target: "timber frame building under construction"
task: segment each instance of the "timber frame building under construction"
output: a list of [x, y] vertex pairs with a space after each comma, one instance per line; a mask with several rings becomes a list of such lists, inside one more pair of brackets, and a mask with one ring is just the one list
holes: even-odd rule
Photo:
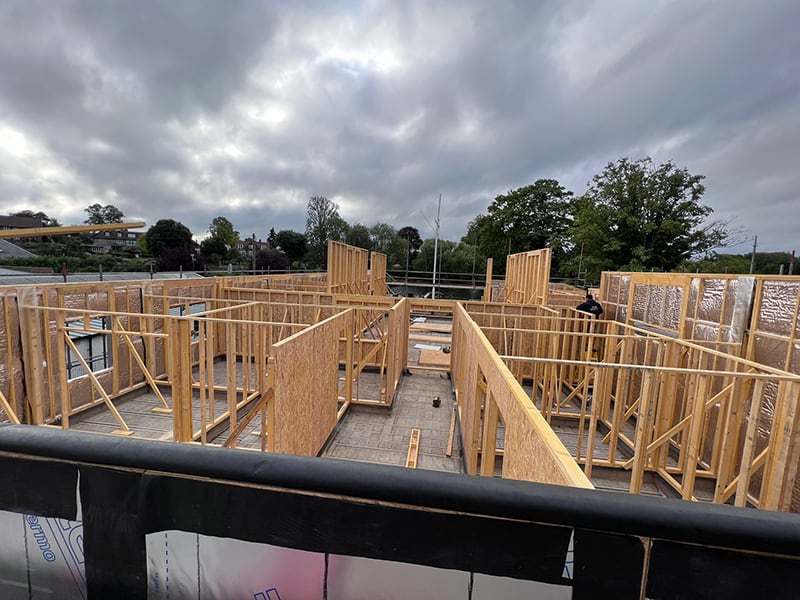
[[[493, 287], [489, 267], [483, 303], [388, 296], [385, 256], [331, 241], [327, 273], [0, 287], [0, 419], [9, 423], [109, 433], [118, 437], [184, 442], [204, 457], [215, 451], [194, 445], [236, 447], [265, 452], [313, 457], [329, 454], [350, 414], [390, 414], [404, 380], [417, 374], [443, 376], [452, 395], [444, 398], [444, 411], [454, 406], [446, 454], [463, 452], [463, 470], [470, 475], [544, 483], [585, 489], [615, 487], [637, 494], [648, 491], [685, 500], [786, 512], [800, 512], [800, 416], [800, 278], [688, 274], [604, 273], [597, 296], [605, 309], [604, 319], [595, 320], [573, 309], [582, 299], [574, 289], [551, 288], [549, 249], [509, 256], [505, 285]], [[672, 597], [653, 574], [655, 544], [646, 546], [632, 597]], [[406, 466], [415, 466], [425, 442], [424, 423], [408, 424]], [[791, 545], [771, 549], [793, 568], [797, 557]], [[553, 577], [523, 575], [519, 577], [554, 583]], [[481, 567], [449, 564], [445, 567], [481, 571]], [[485, 571], [513, 577], [500, 567]]]

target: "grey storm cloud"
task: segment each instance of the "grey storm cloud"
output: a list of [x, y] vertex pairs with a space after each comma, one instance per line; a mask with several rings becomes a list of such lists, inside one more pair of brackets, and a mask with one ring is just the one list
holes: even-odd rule
[[796, 210], [800, 173], [796, 167], [800, 130], [800, 38], [795, 32], [800, 6], [793, 0], [758, 3], [634, 2], [365, 2], [147, 1], [135, 2], [10, 0], [0, 6], [0, 211], [43, 210], [66, 224], [83, 221], [85, 207], [95, 202], [115, 204], [130, 218], [179, 220], [201, 237], [214, 217], [224, 215], [244, 234], [265, 237], [270, 228], [303, 230], [306, 201], [313, 195], [325, 195], [340, 204], [342, 216], [350, 223], [412, 225], [431, 235], [421, 211], [431, 220], [439, 193], [443, 194], [442, 236], [459, 240], [469, 223], [497, 195], [542, 177], [555, 178], [579, 195], [605, 164], [622, 156], [674, 162], [706, 177], [706, 202], [715, 209], [714, 216], [757, 236], [763, 250], [791, 250], [799, 241], [790, 215]]

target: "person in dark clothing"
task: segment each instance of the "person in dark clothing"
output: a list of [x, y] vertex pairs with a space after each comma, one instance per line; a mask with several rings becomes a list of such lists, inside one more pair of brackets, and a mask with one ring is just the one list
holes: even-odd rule
[[576, 307], [576, 310], [592, 314], [595, 318], [599, 318], [604, 311], [600, 303], [596, 302], [593, 298], [592, 294], [587, 294], [585, 301]]

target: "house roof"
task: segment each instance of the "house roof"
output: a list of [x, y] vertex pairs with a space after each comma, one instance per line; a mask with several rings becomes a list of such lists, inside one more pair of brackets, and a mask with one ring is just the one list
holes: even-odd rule
[[35, 257], [36, 255], [19, 247], [14, 244], [3, 239], [0, 239], [0, 258], [26, 258]]

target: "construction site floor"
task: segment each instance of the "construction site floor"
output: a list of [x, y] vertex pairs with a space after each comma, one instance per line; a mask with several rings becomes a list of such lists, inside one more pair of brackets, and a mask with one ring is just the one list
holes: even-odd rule
[[[454, 435], [451, 457], [446, 455], [454, 403], [452, 393], [451, 383], [447, 375], [434, 372], [414, 372], [402, 376], [392, 408], [352, 405], [339, 424], [325, 455], [329, 457], [378, 463], [406, 466], [411, 433], [414, 428], [420, 429], [420, 436], [417, 468], [455, 472], [462, 472], [461, 449], [458, 435]], [[439, 397], [439, 407], [434, 407], [434, 400]]]

